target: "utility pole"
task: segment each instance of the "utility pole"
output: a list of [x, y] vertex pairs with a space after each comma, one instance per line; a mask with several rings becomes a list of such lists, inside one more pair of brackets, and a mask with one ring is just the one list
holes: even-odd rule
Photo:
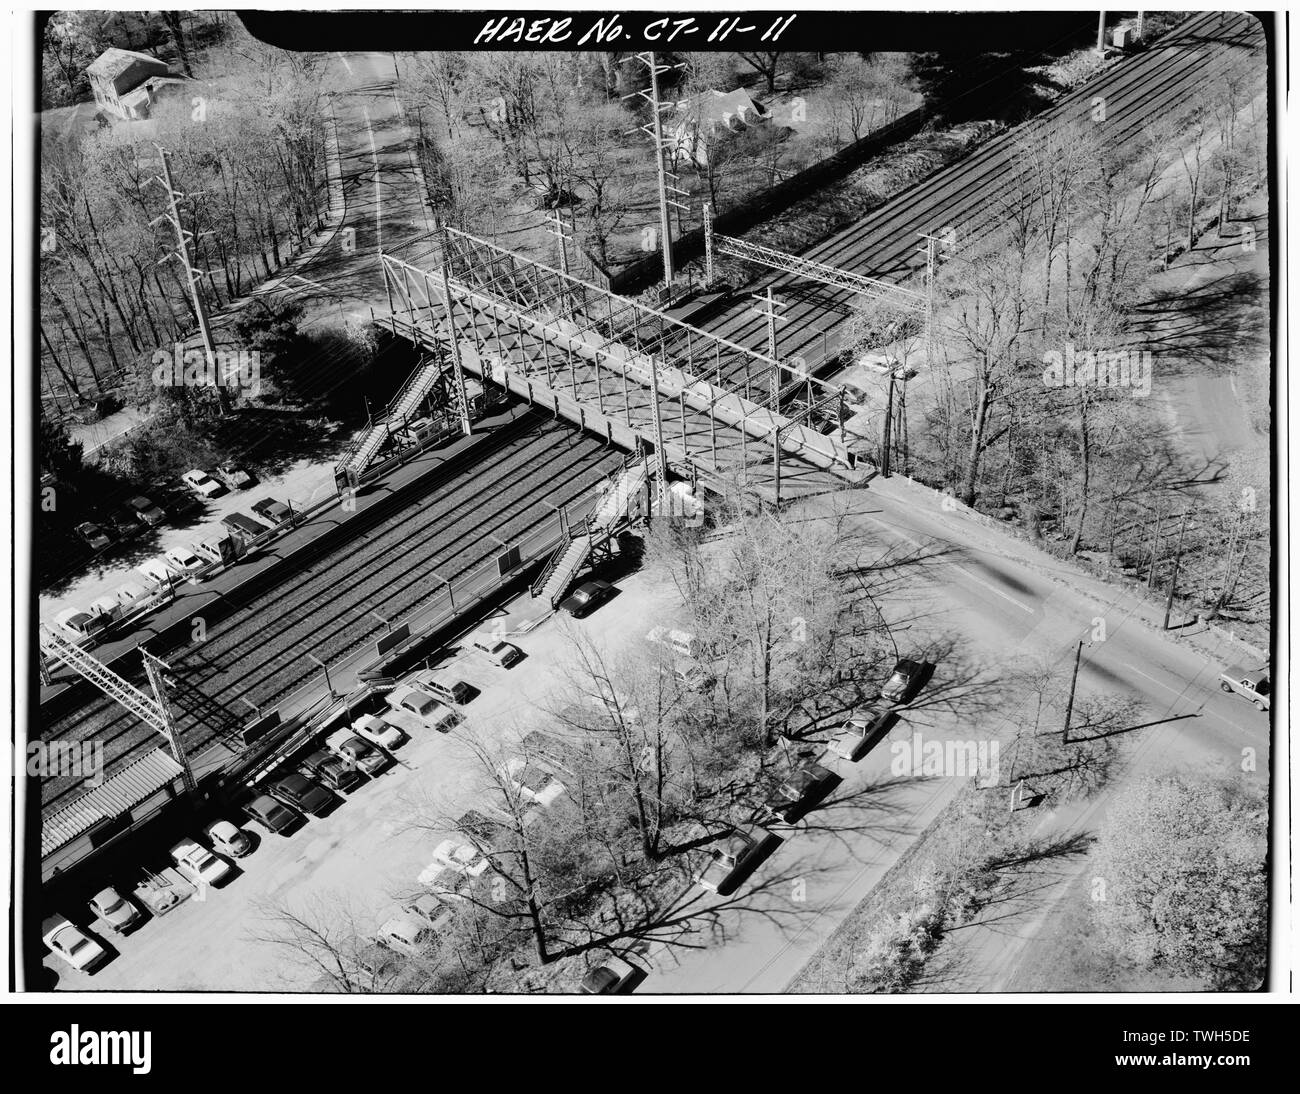
[[140, 646], [141, 659], [163, 722], [162, 730], [168, 739], [174, 756], [181, 767], [183, 783], [187, 792], [193, 794], [197, 791], [197, 783], [170, 710], [170, 706], [167, 698], [164, 673], [171, 672], [170, 665]]
[[163, 259], [179, 258], [183, 264], [205, 354], [209, 375], [215, 378], [218, 402], [223, 414], [230, 409], [224, 388], [224, 377], [216, 374], [216, 359], [206, 306], [199, 285], [199, 277], [211, 275], [195, 269], [191, 250], [194, 234], [183, 227], [178, 200], [188, 195], [175, 189], [171, 173], [168, 153], [161, 144], [156, 144], [161, 162], [162, 176], [154, 176], [151, 180], [164, 187], [168, 198], [169, 212], [151, 221], [151, 227], [165, 220], [169, 220], [177, 236], [177, 249]]
[[1105, 50], [1104, 40], [1106, 21], [1106, 12], [1103, 10], [1099, 12], [1098, 33], [1096, 51], [1100, 54], [1104, 54]]
[[1156, 516], [1155, 527], [1152, 542], [1151, 557], [1146, 584], [1146, 588], [1149, 592], [1153, 586], [1154, 576], [1158, 559], [1157, 558], [1163, 511], [1158, 509]]
[[1188, 517], [1188, 510], [1184, 508], [1180, 527], [1172, 574], [1171, 574], [1162, 630], [1168, 630], [1175, 593], [1181, 558], [1184, 535]]
[[706, 201], [703, 205], [703, 221], [705, 256], [705, 290], [711, 289], [714, 279], [713, 223], [712, 203]]
[[933, 368], [934, 348], [934, 339], [935, 281], [936, 277], [939, 237], [929, 233], [919, 233], [925, 241], [923, 249], [926, 261], [924, 319], [925, 328], [924, 335], [926, 362], [926, 368]]
[[888, 479], [890, 473], [891, 451], [891, 431], [894, 401], [894, 391], [896, 371], [891, 369], [889, 375], [887, 405], [883, 431], [883, 447], [881, 463], [881, 476]]
[[1145, 41], [1145, 12], [1140, 10], [1137, 14], [1135, 38], [1139, 43]]
[[764, 296], [750, 295], [764, 307], [751, 307], [750, 314], [766, 319], [767, 327], [768, 354], [772, 361], [769, 391], [769, 408], [773, 418], [773, 456], [775, 483], [775, 504], [779, 510], [781, 486], [781, 464], [780, 425], [777, 419], [780, 414], [781, 368], [777, 351], [776, 324], [778, 320], [785, 321], [786, 317], [779, 315], [777, 309], [785, 306], [785, 302], [779, 301], [774, 297], [772, 288], [769, 284]]
[[684, 191], [669, 182], [670, 173], [665, 162], [665, 145], [662, 129], [661, 106], [658, 81], [659, 75], [683, 65], [659, 65], [654, 52], [638, 53], [624, 60], [639, 60], [647, 66], [650, 80], [650, 92], [639, 91], [632, 94], [642, 96], [651, 105], [651, 125], [639, 127], [650, 136], [654, 144], [658, 184], [659, 211], [665, 290], [670, 293], [674, 274], [669, 206], [674, 206], [684, 212], [687, 207], [679, 200], [667, 196], [670, 189], [680, 198], [686, 196]]
[[1062, 738], [1062, 744], [1069, 744], [1069, 735], [1076, 692], [1077, 682], [1081, 659], [1081, 653], [1084, 643], [1081, 639], [1077, 645], [1072, 678], [1065, 716]]

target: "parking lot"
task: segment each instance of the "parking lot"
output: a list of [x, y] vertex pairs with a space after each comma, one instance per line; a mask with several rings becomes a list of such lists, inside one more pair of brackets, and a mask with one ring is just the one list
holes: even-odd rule
[[[274, 932], [266, 912], [276, 906], [340, 922], [351, 916], [360, 930], [374, 930], [412, 892], [440, 837], [436, 833], [413, 830], [410, 823], [422, 813], [455, 814], [482, 803], [483, 768], [457, 736], [428, 732], [409, 741], [394, 753], [397, 763], [356, 789], [328, 816], [312, 819], [290, 836], [275, 836], [249, 821], [244, 827], [258, 837], [255, 851], [236, 861], [233, 879], [120, 937], [101, 923], [89, 923], [86, 907], [58, 908], [108, 948], [111, 958], [90, 974], [76, 972], [48, 953], [45, 966], [57, 972], [60, 990], [183, 990], [300, 991], [309, 989], [319, 976], [305, 968], [295, 969], [282, 950], [257, 938]], [[612, 651], [629, 642], [641, 642], [649, 619], [671, 622], [672, 599], [641, 572], [619, 582], [619, 594], [583, 621], [555, 615], [526, 634], [508, 636], [526, 655], [509, 670], [495, 666], [481, 653], [456, 655], [456, 673], [481, 691], [467, 706], [460, 731], [491, 747], [504, 747], [520, 736], [548, 697], [563, 690], [567, 652], [564, 630], [571, 627]]]

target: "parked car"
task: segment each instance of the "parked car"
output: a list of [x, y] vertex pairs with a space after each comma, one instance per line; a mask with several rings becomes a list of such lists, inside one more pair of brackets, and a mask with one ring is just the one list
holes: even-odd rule
[[476, 689], [447, 669], [422, 669], [411, 674], [405, 681], [449, 705], [463, 706], [472, 700], [477, 693]]
[[107, 952], [103, 947], [61, 914], [55, 914], [42, 922], [42, 939], [48, 949], [72, 967], [80, 971], [88, 971], [102, 962], [107, 956]]
[[137, 906], [121, 895], [112, 887], [106, 887], [91, 898], [89, 905], [91, 912], [115, 931], [120, 932], [126, 930], [139, 920], [142, 914]]
[[117, 587], [114, 595], [124, 613], [128, 613], [143, 605], [143, 603], [151, 599], [154, 594], [151, 588], [142, 580], [132, 580]]
[[582, 980], [579, 989], [582, 994], [604, 995], [609, 994], [630, 994], [648, 977], [648, 969], [621, 958], [611, 957], [602, 964], [591, 969]]
[[898, 719], [897, 711], [882, 703], [874, 703], [852, 713], [827, 746], [829, 752], [851, 762], [856, 762], [865, 756], [875, 742], [889, 730]]
[[324, 788], [299, 773], [294, 772], [283, 776], [270, 785], [270, 792], [285, 803], [314, 816], [321, 816], [336, 800], [334, 795]]
[[447, 733], [458, 723], [459, 715], [422, 688], [405, 685], [397, 688], [385, 697], [390, 709], [386, 716], [386, 720], [396, 725], [409, 734], [429, 730]]
[[177, 572], [161, 557], [155, 557], [147, 560], [136, 567], [135, 573], [140, 576], [154, 589], [170, 587], [177, 576]]
[[93, 522], [82, 522], [76, 526], [75, 532], [88, 546], [97, 551], [105, 549], [112, 545], [113, 540], [101, 526]]
[[420, 884], [430, 887], [437, 881], [439, 875], [447, 871], [473, 877], [480, 877], [488, 868], [491, 862], [475, 844], [453, 839], [442, 840], [433, 852], [431, 863], [418, 877]]
[[764, 804], [764, 810], [775, 819], [791, 823], [803, 817], [825, 798], [843, 780], [838, 774], [813, 761], [806, 761], [789, 772], [774, 789]]
[[578, 618], [584, 617], [614, 595], [616, 590], [610, 583], [597, 579], [593, 579], [581, 584], [566, 598], [560, 603], [559, 608]]
[[217, 851], [235, 858], [240, 858], [250, 853], [252, 849], [252, 841], [246, 832], [228, 820], [218, 820], [208, 825], [205, 831], [207, 837]]
[[303, 818], [298, 812], [267, 794], [257, 794], [244, 807], [244, 812], [272, 832], [280, 834], [291, 828]]
[[266, 524], [255, 520], [240, 512], [235, 512], [223, 517], [221, 522], [228, 532], [245, 542], [251, 541], [265, 534], [268, 529]]
[[390, 949], [410, 957], [424, 957], [435, 951], [437, 947], [438, 935], [434, 928], [426, 922], [411, 915], [402, 915], [390, 919], [381, 926], [375, 940]]
[[237, 560], [241, 551], [241, 544], [234, 536], [226, 534], [212, 534], [194, 544], [194, 552], [207, 563], [227, 565]]
[[123, 506], [119, 506], [111, 509], [104, 514], [104, 521], [107, 529], [120, 538], [129, 538], [141, 534], [142, 526], [134, 510]]
[[522, 798], [545, 808], [551, 806], [565, 791], [563, 784], [551, 773], [534, 761], [530, 762], [518, 757], [507, 760], [500, 770], [501, 776], [515, 788]]
[[84, 644], [94, 640], [105, 632], [110, 622], [102, 616], [92, 615], [79, 609], [69, 607], [55, 616], [55, 624], [66, 636], [70, 637], [79, 644]]
[[323, 748], [310, 753], [302, 762], [303, 769], [327, 788], [341, 792], [345, 792], [364, 782], [364, 775], [354, 767], [348, 766], [336, 755], [327, 749]]
[[222, 495], [226, 492], [226, 487], [206, 472], [200, 469], [193, 469], [182, 475], [182, 481], [199, 496], [206, 499]]
[[369, 775], [374, 776], [383, 770], [392, 762], [390, 757], [383, 751], [359, 737], [352, 734], [350, 729], [344, 728], [331, 735], [327, 740], [326, 744], [345, 765], [357, 768]]
[[667, 648], [685, 658], [697, 659], [705, 656], [705, 650], [702, 642], [689, 632], [664, 626], [656, 626], [649, 631], [646, 636], [647, 641]]
[[253, 517], [260, 519], [270, 528], [277, 528], [293, 516], [293, 511], [288, 505], [268, 497], [250, 506]]
[[134, 887], [134, 894], [139, 901], [146, 906], [154, 916], [162, 916], [180, 905], [189, 894], [188, 888], [183, 892], [180, 886], [161, 876], [150, 875], [140, 879]]
[[488, 632], [477, 632], [470, 636], [467, 644], [468, 648], [478, 651], [500, 667], [508, 667], [523, 657], [522, 651], [516, 646], [501, 639]]
[[676, 681], [681, 688], [686, 691], [703, 691], [715, 685], [717, 680], [713, 673], [701, 665], [692, 663], [678, 666], [661, 665], [661, 671], [664, 676]]
[[1235, 693], [1247, 699], [1260, 711], [1270, 710], [1271, 704], [1271, 681], [1268, 667], [1252, 670], [1239, 665], [1233, 665], [1220, 675], [1220, 686], [1223, 691]]
[[184, 547], [175, 547], [166, 551], [163, 556], [168, 566], [181, 575], [192, 576], [203, 570], [208, 564], [191, 549]]
[[462, 814], [456, 821], [456, 826], [459, 831], [470, 838], [475, 844], [485, 851], [490, 850], [503, 832], [502, 825], [478, 811], [471, 809]]
[[115, 596], [101, 596], [90, 603], [88, 610], [89, 614], [103, 619], [106, 626], [110, 626], [120, 620], [123, 614], [122, 606]]
[[430, 891], [419, 895], [403, 906], [403, 911], [417, 917], [437, 932], [443, 932], [450, 926], [454, 918], [454, 910], [435, 894]]
[[166, 518], [166, 512], [146, 496], [140, 495], [128, 499], [127, 506], [135, 515], [138, 522], [147, 527], [154, 527], [164, 522]]
[[893, 703], [904, 703], [910, 701], [922, 688], [933, 673], [934, 666], [927, 662], [905, 659], [897, 662], [890, 678], [882, 689], [881, 697]]
[[232, 490], [242, 490], [255, 485], [255, 480], [249, 472], [238, 464], [227, 462], [218, 466], [215, 472], [218, 479], [227, 487]]
[[907, 365], [891, 354], [878, 352], [872, 352], [862, 356], [857, 360], [858, 365], [884, 376], [888, 376], [892, 373], [897, 380], [903, 380], [915, 378], [918, 374], [917, 368]]
[[696, 878], [700, 887], [726, 897], [735, 892], [774, 851], [783, 841], [783, 837], [756, 826], [745, 829], [735, 829], [716, 847], [712, 849], [705, 867]]
[[183, 875], [196, 884], [216, 885], [227, 878], [233, 869], [231, 865], [194, 840], [186, 838], [175, 845], [170, 850], [171, 858]]
[[408, 739], [407, 734], [377, 715], [371, 714], [354, 721], [351, 728], [355, 734], [371, 744], [390, 751], [400, 748]]

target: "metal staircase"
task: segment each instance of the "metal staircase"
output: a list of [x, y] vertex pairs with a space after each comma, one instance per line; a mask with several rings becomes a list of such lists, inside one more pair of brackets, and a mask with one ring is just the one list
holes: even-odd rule
[[532, 587], [533, 595], [545, 599], [552, 608], [556, 607], [597, 544], [608, 538], [627, 518], [634, 499], [646, 484], [649, 474], [649, 465], [645, 458], [637, 457], [626, 462], [617, 477], [608, 486], [580, 532], [569, 532], [567, 542], [561, 545], [550, 558]]
[[371, 423], [367, 428], [348, 448], [336, 466], [336, 474], [345, 475], [349, 470], [358, 477], [371, 462], [395, 429], [402, 424], [432, 390], [441, 375], [441, 362], [436, 358], [430, 358], [414, 371], [388, 406], [383, 417]]

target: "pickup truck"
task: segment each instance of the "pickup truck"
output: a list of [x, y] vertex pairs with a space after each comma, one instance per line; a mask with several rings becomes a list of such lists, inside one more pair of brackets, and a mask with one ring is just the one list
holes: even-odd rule
[[1252, 670], [1235, 664], [1220, 675], [1220, 686], [1223, 691], [1236, 693], [1247, 699], [1260, 711], [1268, 711], [1271, 706], [1271, 682], [1268, 667]]
[[215, 885], [227, 877], [232, 869], [231, 865], [191, 839], [185, 839], [171, 848], [170, 854], [177, 867], [188, 879], [197, 884]]
[[712, 850], [708, 861], [696, 880], [701, 887], [725, 897], [735, 892], [774, 851], [783, 842], [783, 838], [760, 827], [751, 827], [746, 829], [735, 829], [723, 839], [720, 845]]
[[385, 697], [390, 710], [385, 715], [383, 720], [410, 734], [418, 733], [430, 729], [445, 733], [449, 732], [457, 723], [459, 715], [428, 693], [416, 687], [404, 685], [397, 688]]

